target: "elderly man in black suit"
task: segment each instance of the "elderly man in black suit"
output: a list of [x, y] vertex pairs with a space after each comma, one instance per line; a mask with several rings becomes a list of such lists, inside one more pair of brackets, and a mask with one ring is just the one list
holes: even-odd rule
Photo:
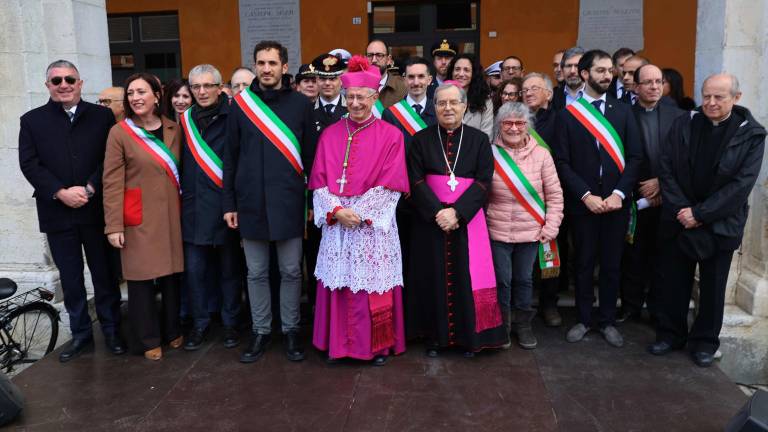
[[651, 317], [655, 315], [655, 299], [657, 292], [658, 271], [657, 260], [658, 256], [657, 241], [658, 228], [661, 211], [661, 192], [658, 179], [661, 151], [673, 121], [685, 112], [675, 106], [661, 102], [662, 97], [663, 77], [661, 69], [651, 63], [641, 66], [634, 71], [634, 92], [638, 102], [632, 106], [632, 111], [638, 123], [643, 152], [643, 162], [641, 166], [639, 181], [633, 199], [636, 206], [636, 223], [631, 244], [626, 245], [624, 253], [621, 290], [622, 308], [617, 321], [622, 322], [628, 319], [640, 317], [643, 306], [646, 301]]
[[104, 220], [101, 194], [102, 170], [107, 135], [115, 122], [112, 110], [81, 100], [82, 81], [74, 64], [64, 60], [58, 60], [49, 65], [46, 72], [46, 83], [50, 96], [48, 103], [28, 112], [21, 117], [19, 141], [19, 156], [21, 171], [34, 188], [40, 229], [47, 237], [53, 259], [59, 271], [73, 339], [60, 354], [60, 362], [69, 361], [91, 346], [93, 338], [84, 282], [83, 249], [90, 269], [94, 290], [96, 311], [108, 349], [115, 354], [126, 352], [119, 334], [120, 306], [120, 293], [114, 271], [108, 258], [111, 252], [104, 234]]
[[[662, 197], [662, 212], [659, 230], [661, 275], [656, 343], [648, 347], [651, 354], [662, 355], [686, 345], [695, 364], [701, 367], [710, 366], [719, 347], [719, 335], [722, 325], [726, 285], [733, 253], [740, 245], [749, 210], [748, 199], [759, 174], [764, 152], [766, 130], [754, 119], [749, 110], [736, 104], [741, 96], [737, 78], [729, 73], [707, 77], [702, 87], [702, 106], [691, 114], [679, 117], [673, 124], [661, 155], [660, 174]], [[687, 322], [689, 304], [697, 265], [699, 269], [699, 296], [698, 311], [690, 331]]]
[[609, 54], [599, 50], [585, 52], [579, 61], [578, 69], [585, 86], [583, 96], [558, 113], [557, 121], [558, 129], [553, 149], [560, 178], [566, 192], [565, 210], [570, 219], [574, 243], [576, 300], [580, 321], [568, 331], [567, 339], [570, 343], [580, 341], [592, 326], [593, 278], [594, 265], [599, 257], [600, 266], [599, 289], [599, 329], [609, 344], [618, 347], [623, 346], [623, 338], [614, 325], [620, 273], [620, 262], [629, 220], [631, 199], [642, 160], [638, 128], [629, 105], [620, 103], [606, 93], [611, 81], [613, 65]]

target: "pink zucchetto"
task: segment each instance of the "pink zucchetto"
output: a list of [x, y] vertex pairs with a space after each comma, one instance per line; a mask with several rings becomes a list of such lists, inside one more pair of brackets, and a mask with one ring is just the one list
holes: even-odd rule
[[381, 74], [378, 67], [370, 65], [365, 57], [358, 55], [354, 55], [349, 60], [347, 68], [347, 72], [341, 75], [341, 80], [344, 88], [357, 87], [363, 87], [378, 90], [381, 78]]

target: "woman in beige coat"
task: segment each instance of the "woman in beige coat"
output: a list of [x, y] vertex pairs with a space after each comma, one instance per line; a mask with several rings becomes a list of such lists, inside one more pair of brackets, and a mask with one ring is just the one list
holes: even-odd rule
[[[108, 137], [103, 176], [104, 194], [105, 232], [111, 245], [121, 250], [123, 276], [128, 280], [129, 319], [135, 334], [142, 343], [146, 358], [158, 361], [162, 356], [162, 328], [172, 348], [178, 348], [182, 343], [179, 315], [180, 299], [179, 275], [183, 270], [183, 254], [180, 221], [180, 192], [178, 178], [180, 146], [180, 134], [178, 124], [159, 115], [160, 88], [158, 80], [149, 73], [137, 73], [126, 79], [124, 101], [126, 118], [112, 128]], [[155, 292], [158, 287], [162, 294], [162, 312], [160, 317], [155, 311]]]

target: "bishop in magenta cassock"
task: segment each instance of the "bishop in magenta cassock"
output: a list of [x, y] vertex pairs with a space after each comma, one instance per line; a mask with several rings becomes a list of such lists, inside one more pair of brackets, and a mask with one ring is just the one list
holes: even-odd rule
[[405, 342], [402, 300], [402, 266], [395, 212], [400, 195], [409, 191], [402, 132], [371, 114], [377, 95], [380, 78], [378, 67], [371, 67], [363, 56], [355, 56], [350, 60], [348, 70], [341, 78], [346, 91], [349, 115], [325, 129], [320, 137], [309, 185], [313, 191], [314, 221], [323, 231], [315, 273], [318, 280], [313, 340], [314, 347], [328, 352], [329, 362], [344, 357], [373, 361], [376, 366], [386, 364], [388, 354], [405, 352]]

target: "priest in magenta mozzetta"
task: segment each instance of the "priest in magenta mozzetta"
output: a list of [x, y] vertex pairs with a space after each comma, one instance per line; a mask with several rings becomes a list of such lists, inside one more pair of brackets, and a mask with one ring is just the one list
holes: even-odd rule
[[372, 115], [372, 109], [378, 97], [377, 91], [381, 77], [377, 67], [369, 65], [363, 56], [354, 56], [349, 63], [347, 72], [340, 77], [346, 92], [349, 115], [325, 129], [320, 137], [309, 185], [313, 191], [314, 223], [322, 229], [322, 238], [315, 273], [318, 280], [313, 340], [314, 347], [328, 352], [328, 361], [333, 363], [344, 357], [362, 360], [372, 360], [374, 365], [383, 366], [390, 355], [405, 352], [404, 318], [402, 302], [402, 266], [395, 212], [400, 195], [409, 192], [403, 137], [398, 129]]

